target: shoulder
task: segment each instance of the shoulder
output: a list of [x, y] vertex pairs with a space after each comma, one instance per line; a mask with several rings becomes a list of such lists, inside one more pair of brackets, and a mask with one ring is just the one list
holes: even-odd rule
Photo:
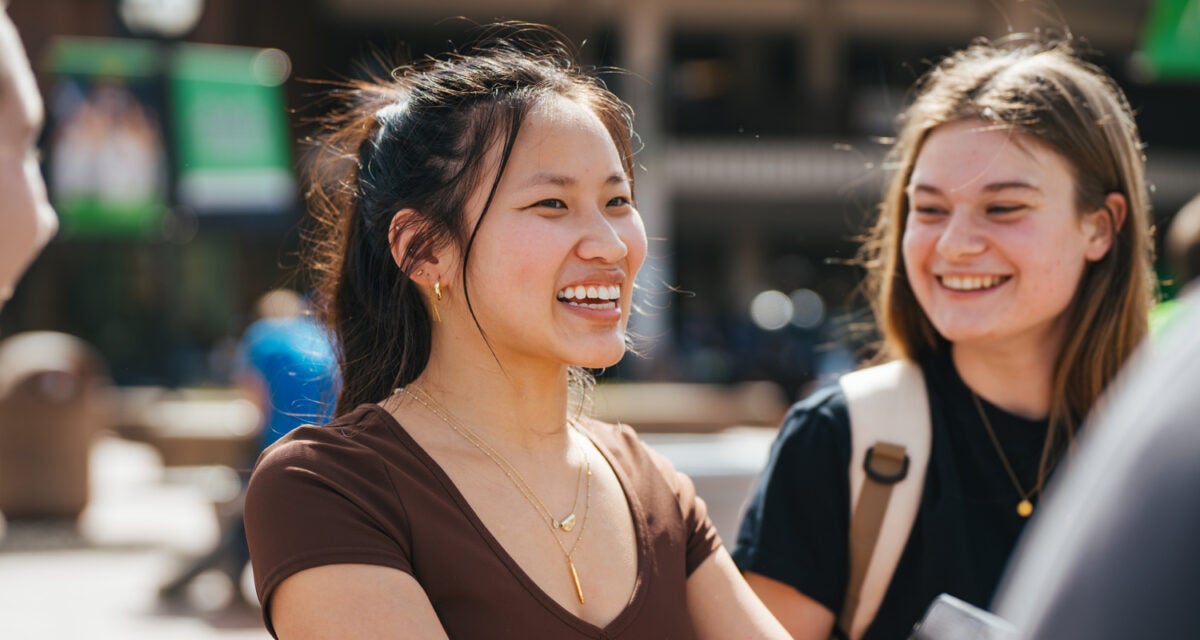
[[256, 493], [292, 492], [311, 485], [335, 485], [344, 490], [355, 486], [389, 483], [383, 459], [384, 451], [397, 446], [395, 435], [379, 409], [369, 405], [363, 405], [326, 425], [320, 426], [307, 425], [295, 429], [266, 449], [256, 463], [248, 489], [248, 500]]
[[383, 414], [383, 410], [373, 405], [363, 405], [324, 425], [304, 425], [294, 430], [264, 451], [256, 467], [284, 464], [309, 464], [321, 461], [359, 456], [375, 456], [374, 443], [390, 436], [390, 427]]
[[814, 392], [796, 403], [788, 410], [781, 425], [775, 448], [779, 450], [816, 450], [826, 451], [832, 448], [842, 448], [849, 449], [849, 418], [845, 394], [839, 385], [832, 384]]
[[691, 484], [674, 466], [668, 458], [652, 448], [641, 439], [633, 428], [625, 424], [612, 424], [590, 419], [579, 425], [602, 450], [613, 465], [617, 467], [623, 472], [640, 488], [639, 493], [648, 490], [647, 483], [668, 487], [672, 494], [678, 495], [682, 489], [691, 489], [680, 484]]
[[627, 471], [634, 471], [647, 465], [668, 464], [665, 458], [655, 452], [642, 442], [635, 430], [628, 425], [620, 423], [614, 424], [590, 418], [580, 421], [579, 428], [617, 464]]

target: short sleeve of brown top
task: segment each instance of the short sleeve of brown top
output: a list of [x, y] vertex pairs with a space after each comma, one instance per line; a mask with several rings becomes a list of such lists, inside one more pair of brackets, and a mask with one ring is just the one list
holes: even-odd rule
[[378, 564], [410, 573], [424, 589], [451, 639], [608, 638], [689, 638], [694, 636], [686, 605], [686, 578], [722, 544], [690, 480], [639, 441], [630, 428], [592, 422], [585, 430], [620, 479], [634, 520], [638, 549], [638, 578], [629, 604], [610, 624], [601, 629], [570, 614], [539, 588], [512, 559], [489, 532], [442, 469], [386, 411], [376, 405], [364, 405], [327, 426], [298, 428], [262, 455], [250, 482], [244, 509], [255, 580], [267, 627], [274, 635], [268, 605], [275, 588], [287, 577], [308, 568], [339, 563]]

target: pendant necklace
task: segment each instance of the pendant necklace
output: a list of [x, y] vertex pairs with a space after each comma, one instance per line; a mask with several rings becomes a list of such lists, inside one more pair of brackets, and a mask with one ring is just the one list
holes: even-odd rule
[[[425, 408], [480, 451], [500, 469], [548, 527], [553, 539], [564, 555], [572, 582], [580, 604], [584, 604], [585, 600], [578, 574], [573, 561], [573, 555], [582, 539], [590, 513], [591, 460], [585, 447], [580, 448], [584, 461], [577, 479], [575, 502], [569, 514], [560, 520], [554, 517], [550, 510], [513, 464], [506, 459], [502, 454], [439, 403], [422, 388], [414, 382], [405, 387], [396, 388], [393, 395], [402, 393], [422, 404]], [[559, 535], [572, 532], [577, 521], [575, 510], [578, 503], [579, 485], [586, 482], [584, 507], [579, 533], [569, 549], [560, 540]], [[573, 424], [568, 423], [571, 428], [577, 430]]]
[[1016, 511], [1023, 518], [1027, 518], [1032, 514], [1034, 507], [1030, 499], [1039, 492], [1043, 484], [1043, 480], [1040, 473], [1035, 486], [1028, 491], [1024, 490], [1003, 449], [995, 433], [983, 407], [980, 398], [975, 392], [971, 391], [973, 402], [989, 437], [1013, 485], [1021, 499], [1017, 504]]

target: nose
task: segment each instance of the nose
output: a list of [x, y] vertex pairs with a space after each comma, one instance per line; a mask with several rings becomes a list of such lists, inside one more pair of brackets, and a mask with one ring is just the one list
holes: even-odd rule
[[987, 240], [973, 212], [963, 209], [951, 211], [947, 221], [940, 234], [936, 244], [936, 250], [944, 258], [948, 260], [959, 260], [983, 253], [987, 247]]
[[596, 209], [587, 215], [582, 237], [577, 246], [577, 254], [585, 260], [597, 260], [606, 263], [615, 263], [623, 259], [628, 253], [628, 246], [619, 229], [620, 219], [615, 219], [606, 215], [603, 211]]

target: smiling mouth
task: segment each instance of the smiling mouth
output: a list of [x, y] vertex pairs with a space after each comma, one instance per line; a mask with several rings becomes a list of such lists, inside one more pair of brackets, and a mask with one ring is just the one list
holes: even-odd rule
[[621, 293], [619, 285], [577, 285], [564, 288], [555, 295], [558, 300], [572, 306], [601, 310], [617, 308]]
[[1011, 276], [1003, 276], [992, 275], [988, 276], [938, 276], [937, 279], [942, 286], [948, 289], [956, 291], [977, 291], [991, 289], [997, 287], [1011, 279]]

